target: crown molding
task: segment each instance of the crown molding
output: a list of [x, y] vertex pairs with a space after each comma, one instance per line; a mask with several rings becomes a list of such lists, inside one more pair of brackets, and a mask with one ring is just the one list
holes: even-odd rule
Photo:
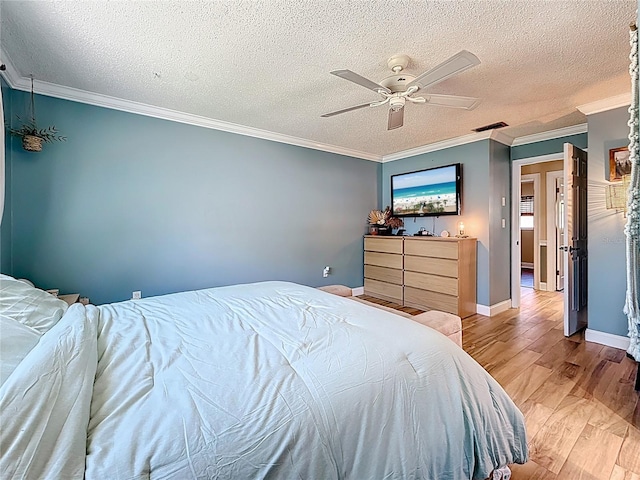
[[[382, 156], [371, 153], [313, 141], [301, 138], [209, 118], [205, 117], [100, 94], [41, 81], [34, 79], [34, 92], [43, 95], [126, 112], [217, 130], [233, 133], [326, 152], [378, 162], [382, 162]], [[31, 91], [31, 79], [27, 77], [20, 77], [5, 51], [1, 50], [2, 60], [8, 68], [1, 74], [13, 90]]]
[[[0, 46], [0, 61], [5, 64], [6, 68], [4, 71], [0, 71], [0, 74], [5, 80], [11, 89], [18, 89], [17, 87], [20, 82], [21, 78], [14, 66], [11, 60], [7, 54], [2, 46]], [[29, 82], [30, 87], [30, 79], [25, 79]]]
[[587, 133], [587, 123], [562, 128], [525, 136], [515, 138], [511, 146], [516, 146], [538, 142], [584, 133]]
[[432, 152], [466, 144], [488, 139], [492, 139], [508, 146], [510, 146], [513, 140], [512, 138], [505, 134], [496, 130], [470, 134], [414, 148], [383, 156], [382, 161], [384, 163], [398, 160], [426, 153]]
[[514, 139], [514, 138], [506, 134], [500, 130], [493, 130], [490, 139], [494, 140], [507, 146], [512, 146]]
[[629, 106], [631, 102], [631, 94], [630, 92], [592, 102], [578, 106], [577, 109], [582, 113], [586, 115], [590, 115], [622, 107]]

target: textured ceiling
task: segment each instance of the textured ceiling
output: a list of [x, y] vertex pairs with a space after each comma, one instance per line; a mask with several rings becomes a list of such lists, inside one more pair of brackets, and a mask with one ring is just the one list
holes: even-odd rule
[[[385, 155], [468, 134], [473, 128], [503, 120], [511, 126], [500, 131], [514, 137], [585, 123], [585, 118], [575, 107], [628, 92], [629, 23], [635, 19], [636, 0], [601, 1], [430, 1], [374, 0], [368, 1], [236, 0], [232, 1], [96, 1], [0, 1], [0, 42], [18, 75], [68, 87], [368, 153]], [[483, 101], [473, 112], [411, 103], [405, 107], [405, 126], [387, 132], [387, 107], [367, 108], [323, 119], [321, 114], [379, 99], [375, 93], [329, 74], [330, 70], [349, 69], [377, 82], [389, 75], [386, 59], [401, 52], [411, 57], [406, 73], [420, 74], [463, 49], [472, 51], [482, 64], [430, 88], [428, 92], [479, 97]]]

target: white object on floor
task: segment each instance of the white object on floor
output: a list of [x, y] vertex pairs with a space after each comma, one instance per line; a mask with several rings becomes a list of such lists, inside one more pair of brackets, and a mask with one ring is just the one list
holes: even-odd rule
[[493, 471], [492, 480], [510, 480], [511, 478], [511, 472], [508, 466], [504, 466]]

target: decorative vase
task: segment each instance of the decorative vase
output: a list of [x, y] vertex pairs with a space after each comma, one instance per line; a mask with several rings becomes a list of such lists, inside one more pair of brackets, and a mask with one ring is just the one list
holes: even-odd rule
[[388, 236], [392, 234], [392, 228], [388, 226], [384, 225], [385, 226], [379, 226], [378, 229], [378, 234]]
[[42, 138], [37, 136], [31, 135], [24, 135], [22, 138], [23, 149], [27, 151], [38, 152], [42, 151]]

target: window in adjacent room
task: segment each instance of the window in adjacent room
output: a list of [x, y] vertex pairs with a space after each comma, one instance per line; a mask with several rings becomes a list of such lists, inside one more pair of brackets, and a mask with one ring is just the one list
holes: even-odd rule
[[529, 195], [522, 195], [520, 201], [520, 226], [521, 230], [532, 230], [534, 227], [534, 197]]

